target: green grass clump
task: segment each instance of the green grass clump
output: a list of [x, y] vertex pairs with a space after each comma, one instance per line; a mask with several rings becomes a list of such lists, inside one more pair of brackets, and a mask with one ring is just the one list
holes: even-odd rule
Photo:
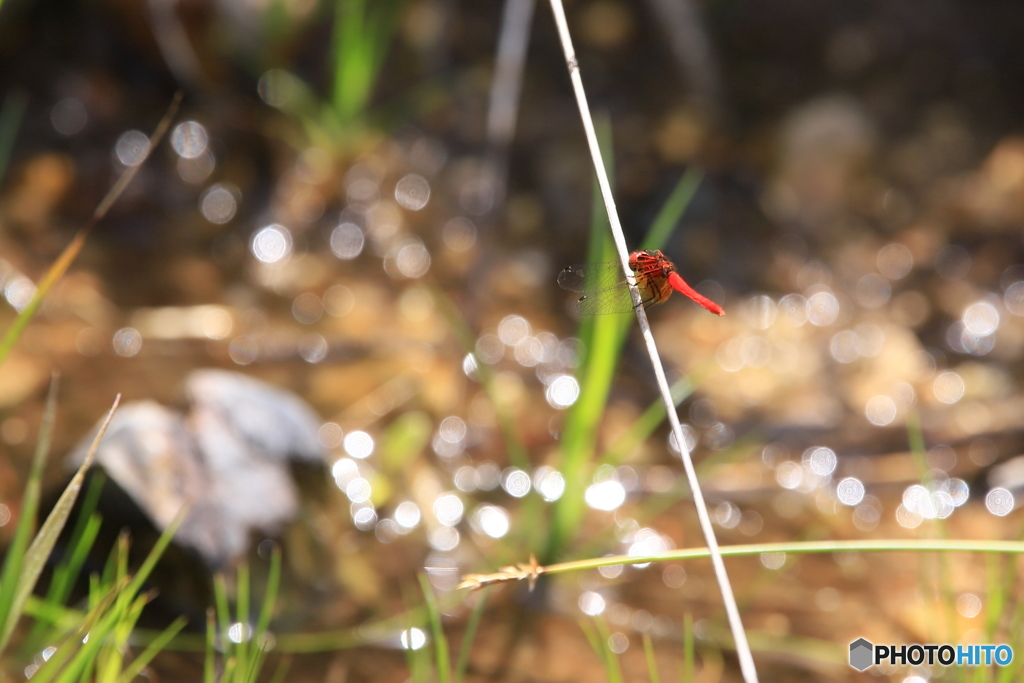
[[[204, 679], [204, 683], [252, 683], [257, 680], [268, 653], [275, 648], [275, 638], [269, 629], [279, 587], [281, 574], [281, 550], [275, 546], [272, 555], [267, 585], [262, 604], [254, 627], [250, 626], [251, 608], [249, 567], [244, 563], [237, 569], [235, 610], [233, 615], [229, 606], [225, 576], [221, 574], [217, 575], [214, 582], [216, 607], [208, 613]], [[284, 657], [275, 672], [273, 681], [283, 680], [291, 660]]]

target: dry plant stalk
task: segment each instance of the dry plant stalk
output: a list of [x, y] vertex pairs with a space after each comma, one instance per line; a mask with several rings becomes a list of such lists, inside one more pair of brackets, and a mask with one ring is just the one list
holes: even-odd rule
[[752, 656], [729, 579], [725, 568], [711, 521], [681, 427], [661, 360], [629, 261], [630, 251], [627, 247], [594, 127], [561, 0], [551, 0], [551, 4], [580, 113], [616, 247], [631, 293], [640, 328], [643, 335], [674, 436], [678, 445], [702, 531], [707, 544], [733, 637], [742, 674], [746, 683], [757, 683], [757, 675]]
[[466, 574], [456, 588], [463, 589], [476, 590], [491, 585], [529, 579], [529, 590], [533, 590], [539, 575], [545, 572], [545, 567], [538, 565], [535, 555], [531, 554], [529, 563], [520, 563], [516, 565], [503, 567], [497, 572], [488, 574]]

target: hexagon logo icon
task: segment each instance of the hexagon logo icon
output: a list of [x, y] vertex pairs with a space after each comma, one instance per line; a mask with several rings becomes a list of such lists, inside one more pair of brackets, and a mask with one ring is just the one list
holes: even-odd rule
[[850, 644], [849, 663], [851, 666], [859, 671], [863, 671], [873, 664], [873, 645], [864, 638], [860, 638]]

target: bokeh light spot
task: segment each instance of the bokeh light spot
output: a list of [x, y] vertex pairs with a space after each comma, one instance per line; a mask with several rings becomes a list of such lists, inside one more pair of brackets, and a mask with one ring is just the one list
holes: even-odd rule
[[193, 159], [198, 157], [206, 151], [208, 143], [208, 136], [205, 127], [195, 121], [187, 121], [179, 124], [175, 127], [171, 135], [171, 146], [181, 158]]
[[132, 357], [138, 354], [142, 347], [142, 336], [136, 329], [129, 327], [118, 330], [113, 337], [113, 347], [115, 352], [122, 357]]
[[115, 153], [117, 158], [124, 166], [131, 167], [138, 166], [145, 160], [148, 155], [150, 147], [150, 140], [145, 134], [137, 130], [131, 130], [122, 134], [118, 139], [115, 145]]
[[503, 508], [493, 505], [481, 505], [474, 513], [471, 523], [474, 529], [492, 538], [502, 538], [507, 534], [510, 528], [510, 519], [509, 515]]
[[814, 326], [828, 326], [835, 322], [838, 317], [840, 310], [840, 305], [835, 295], [830, 292], [818, 292], [810, 297], [807, 301], [807, 318]]
[[79, 100], [72, 98], [65, 98], [56, 103], [51, 110], [50, 119], [55, 130], [62, 135], [67, 136], [75, 135], [84, 129], [88, 121], [88, 115], [84, 106]]
[[461, 521], [464, 511], [464, 506], [462, 501], [458, 496], [453, 493], [448, 493], [439, 496], [434, 502], [433, 507], [434, 516], [441, 525], [451, 527], [456, 525]]
[[962, 321], [967, 331], [973, 335], [987, 336], [992, 334], [998, 329], [1000, 321], [999, 313], [993, 305], [984, 301], [979, 301], [967, 307], [962, 316]]
[[579, 397], [580, 393], [580, 386], [577, 380], [572, 375], [561, 375], [549, 384], [545, 392], [546, 399], [551, 406], [557, 409], [565, 409], [573, 405]]
[[424, 647], [428, 641], [426, 635], [423, 630], [414, 627], [403, 631], [400, 637], [401, 646], [407, 650], [418, 650]]
[[943, 403], [950, 404], [956, 403], [963, 397], [965, 390], [965, 385], [963, 380], [960, 375], [952, 371], [947, 371], [940, 374], [933, 382], [933, 392], [936, 398]]
[[615, 510], [625, 502], [626, 494], [625, 490], [621, 483], [613, 479], [609, 479], [589, 486], [586, 490], [585, 495], [585, 501], [589, 507], [599, 510], [608, 511]]
[[224, 185], [216, 184], [207, 189], [200, 198], [200, 211], [207, 220], [215, 224], [224, 224], [228, 222], [235, 216], [237, 209], [237, 202], [233, 192]]
[[839, 501], [843, 504], [849, 506], [856, 506], [860, 504], [864, 498], [865, 494], [865, 488], [863, 484], [860, 480], [853, 477], [846, 477], [837, 484], [836, 495]]
[[876, 260], [876, 264], [881, 274], [892, 280], [898, 280], [908, 276], [913, 266], [913, 256], [907, 247], [898, 243], [891, 243], [880, 250]]
[[373, 452], [375, 444], [373, 438], [365, 431], [356, 430], [348, 433], [344, 438], [343, 445], [345, 452], [353, 458], [364, 459], [370, 456]]
[[532, 484], [530, 477], [526, 472], [516, 468], [507, 468], [502, 474], [501, 487], [510, 495], [517, 498], [523, 497], [530, 491]]
[[891, 397], [883, 395], [880, 395], [870, 398], [865, 407], [865, 415], [868, 421], [877, 426], [886, 426], [893, 422], [897, 414], [897, 407], [895, 402]]
[[349, 222], [342, 222], [332, 230], [330, 238], [330, 247], [336, 257], [343, 260], [350, 260], [356, 258], [363, 250], [365, 243], [365, 239], [362, 229], [356, 224]]
[[1015, 508], [1015, 500], [1013, 494], [1008, 490], [1004, 488], [993, 488], [987, 494], [985, 500], [986, 509], [992, 514], [996, 516], [1006, 516]]
[[284, 226], [277, 224], [271, 224], [257, 231], [252, 238], [250, 247], [254, 256], [261, 262], [271, 264], [280, 262], [290, 255], [292, 247], [291, 233]]
[[404, 208], [413, 211], [418, 211], [424, 208], [429, 200], [431, 192], [429, 182], [423, 177], [417, 174], [408, 174], [399, 180], [395, 188], [395, 201]]

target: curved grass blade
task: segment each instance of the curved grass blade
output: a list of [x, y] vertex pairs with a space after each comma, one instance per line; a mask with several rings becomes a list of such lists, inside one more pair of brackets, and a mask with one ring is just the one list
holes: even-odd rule
[[[20, 616], [24, 603], [24, 598], [19, 605], [18, 596], [23, 592], [21, 583], [27, 550], [30, 546], [30, 538], [40, 500], [42, 475], [49, 452], [56, 412], [59, 381], [55, 373], [52, 378], [34, 455], [26, 487], [17, 528], [6, 558], [0, 580], [0, 654], [4, 650], [14, 626]], [[34, 581], [28, 592], [34, 587]]]
[[44, 275], [30, 301], [20, 312], [0, 342], [0, 365], [3, 364], [15, 344], [40, 307], [43, 300], [53, 286], [63, 275], [82, 249], [89, 234], [96, 225], [106, 214], [138, 172], [145, 160], [151, 154], [167, 131], [177, 112], [183, 96], [180, 90], [175, 96], [167, 111], [155, 129], [151, 139], [150, 147], [142, 161], [138, 165], [128, 168], [118, 179], [97, 207], [88, 223], [79, 231]]
[[119, 676], [116, 683], [130, 683], [170, 641], [188, 622], [186, 617], [180, 616], [146, 647]]
[[[69, 516], [82, 485], [86, 473], [92, 463], [100, 442], [122, 397], [118, 394], [82, 463], [37, 534], [26, 552], [14, 591], [13, 599], [8, 610], [3, 631], [0, 635], [0, 653], [4, 649], [27, 599], [31, 593], [40, 574]], [[55, 403], [55, 392], [51, 392], [51, 398]], [[47, 446], [50, 438], [47, 434]], [[52, 416], [50, 427], [52, 431]]]
[[661, 683], [657, 667], [653, 645], [650, 634], [644, 631], [643, 636], [643, 644], [650, 683]]
[[471, 650], [472, 642], [475, 636], [486, 605], [489, 589], [485, 588], [480, 594], [476, 604], [474, 606], [469, 618], [461, 645], [454, 674], [454, 683], [462, 683], [468, 665], [469, 655]]
[[440, 611], [433, 589], [425, 574], [421, 573], [418, 577], [426, 602], [430, 625], [433, 637], [435, 648], [437, 679], [439, 683], [450, 683], [451, 675], [450, 658], [447, 639], [445, 636], [441, 622]]

